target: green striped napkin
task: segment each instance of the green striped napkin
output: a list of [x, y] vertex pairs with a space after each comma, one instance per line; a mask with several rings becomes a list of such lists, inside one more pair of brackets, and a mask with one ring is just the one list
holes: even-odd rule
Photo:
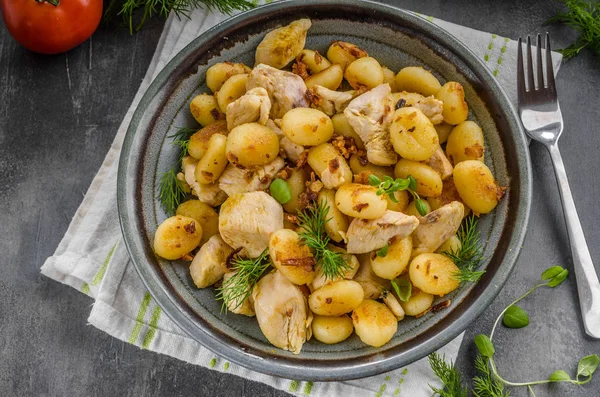
[[[198, 10], [193, 12], [190, 19], [180, 19], [171, 15], [166, 24], [148, 71], [104, 161], [54, 255], [47, 259], [41, 270], [44, 275], [77, 289], [96, 300], [88, 320], [91, 324], [117, 338], [145, 349], [172, 356], [186, 362], [262, 382], [295, 395], [364, 397], [362, 396], [425, 396], [431, 394], [428, 384], [439, 385], [432, 373], [426, 360], [421, 360], [406, 367], [392, 372], [356, 381], [329, 383], [302, 382], [263, 375], [228, 362], [191, 339], [168, 318], [146, 290], [130, 262], [120, 231], [116, 201], [116, 178], [119, 154], [124, 135], [134, 110], [151, 81], [165, 64], [181, 49], [193, 39], [227, 17], [220, 14]], [[447, 30], [463, 42], [484, 61], [505, 89], [512, 100], [516, 104], [516, 43], [510, 39], [460, 26], [430, 17], [423, 17]], [[455, 361], [462, 338], [462, 334], [440, 350], [448, 358]], [[558, 72], [561, 56], [555, 53], [554, 68]]]

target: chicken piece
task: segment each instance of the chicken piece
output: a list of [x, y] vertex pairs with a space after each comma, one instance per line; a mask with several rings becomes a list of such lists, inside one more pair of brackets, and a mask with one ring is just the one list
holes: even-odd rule
[[283, 136], [280, 140], [280, 149], [282, 149], [285, 155], [291, 162], [296, 163], [299, 159], [301, 155], [305, 150], [304, 146], [297, 144], [293, 142], [287, 137]]
[[[255, 316], [254, 306], [254, 302], [251, 295], [250, 295], [239, 305], [236, 307], [237, 302], [231, 301], [228, 302], [228, 311], [237, 314], [244, 315], [250, 317]], [[223, 296], [228, 294], [227, 290], [228, 290], [227, 280], [228, 280], [236, 274], [236, 272], [228, 272], [223, 275]]]
[[213, 236], [203, 245], [190, 264], [190, 274], [195, 284], [199, 288], [205, 288], [214, 284], [223, 278], [224, 274], [229, 271], [226, 264], [227, 257], [233, 251], [231, 247], [226, 244], [219, 234]]
[[426, 97], [420, 94], [403, 91], [403, 92], [394, 94], [394, 100], [397, 102], [392, 104], [395, 106], [399, 100], [404, 99], [405, 103], [404, 106], [408, 106], [417, 108], [435, 125], [443, 122], [443, 117], [442, 113], [443, 109], [443, 102], [437, 99], [433, 96]]
[[348, 92], [334, 91], [322, 86], [316, 85], [307, 91], [307, 96], [309, 100], [315, 108], [320, 110], [329, 116], [332, 116], [343, 111], [354, 97], [353, 92]]
[[224, 241], [234, 249], [243, 248], [250, 258], [257, 258], [268, 247], [269, 237], [272, 232], [283, 228], [283, 210], [280, 204], [268, 194], [260, 191], [232, 195], [222, 204], [219, 215], [219, 231]]
[[219, 188], [224, 191], [227, 195], [231, 196], [235, 194], [250, 192], [267, 189], [278, 172], [284, 167], [285, 163], [282, 158], [278, 157], [267, 165], [248, 168], [239, 168], [233, 164], [229, 164], [219, 179]]
[[187, 155], [182, 161], [182, 167], [186, 183], [190, 186], [193, 195], [197, 196], [199, 200], [211, 206], [215, 207], [221, 205], [227, 198], [227, 194], [216, 184], [211, 184], [207, 185], [198, 183], [195, 178], [195, 169], [198, 161]]
[[364, 293], [364, 299], [378, 299], [385, 290], [390, 290], [390, 281], [377, 276], [372, 269], [370, 259], [370, 254], [363, 254], [357, 256], [360, 266], [353, 280], [359, 283], [363, 287]]
[[228, 105], [226, 111], [227, 128], [230, 131], [237, 126], [242, 124], [254, 122], [265, 125], [269, 119], [269, 115], [271, 107], [271, 103], [267, 92], [263, 87], [258, 87], [248, 91], [238, 99]]
[[389, 84], [382, 84], [357, 97], [350, 102], [344, 111], [344, 113], [349, 123], [364, 143], [367, 151], [367, 158], [372, 164], [386, 166], [395, 164], [397, 161], [397, 155], [391, 143], [388, 128], [392, 118], [392, 111], [391, 90]]
[[300, 288], [292, 283], [278, 270], [263, 277], [254, 288], [252, 294], [256, 316], [261, 330], [270, 343], [277, 347], [299, 354], [304, 343], [309, 337], [311, 318], [306, 299]]
[[346, 233], [347, 245], [347, 252], [353, 254], [358, 254], [370, 252], [384, 247], [392, 237], [396, 236], [400, 239], [407, 237], [419, 226], [419, 221], [417, 217], [406, 215], [400, 212], [386, 210], [384, 214], [379, 218], [375, 219], [365, 219], [355, 218], [351, 223]]
[[304, 48], [308, 29], [311, 27], [311, 20], [304, 18], [293, 22], [286, 26], [270, 31], [263, 39], [256, 49], [255, 56], [255, 65], [264, 64], [280, 69], [284, 67], [298, 56]]
[[[280, 139], [284, 136], [283, 132], [279, 126], [274, 120], [270, 119], [268, 119], [265, 125], [266, 126], [272, 130]], [[278, 122], [281, 122], [281, 119], [279, 119]]]
[[453, 175], [453, 167], [452, 165], [446, 156], [442, 148], [438, 146], [438, 147], [434, 154], [424, 163], [428, 165], [440, 174], [442, 180], [445, 180]]
[[424, 216], [419, 218], [419, 225], [413, 235], [413, 253], [418, 254], [428, 252], [435, 252], [442, 244], [456, 233], [459, 228], [464, 215], [464, 208], [463, 204], [457, 201], [453, 201]]
[[282, 118], [289, 110], [299, 107], [308, 107], [309, 103], [305, 96], [307, 89], [303, 79], [301, 77], [290, 72], [279, 70], [264, 64], [258, 64], [249, 75], [246, 85], [247, 91], [260, 86], [267, 90], [271, 103], [270, 118], [275, 119]]

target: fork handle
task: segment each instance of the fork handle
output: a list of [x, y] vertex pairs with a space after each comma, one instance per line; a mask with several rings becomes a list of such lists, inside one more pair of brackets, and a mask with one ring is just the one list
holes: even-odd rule
[[592, 337], [600, 339], [600, 285], [577, 213], [563, 161], [557, 144], [555, 143], [547, 146], [552, 159], [561, 197], [572, 255], [583, 322], [587, 334]]

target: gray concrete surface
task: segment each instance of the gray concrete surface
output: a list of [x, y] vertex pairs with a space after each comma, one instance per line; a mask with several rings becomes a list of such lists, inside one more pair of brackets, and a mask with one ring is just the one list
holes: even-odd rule
[[[0, 31], [0, 266], [4, 272], [0, 279], [0, 396], [284, 396], [289, 395], [252, 381], [199, 368], [123, 343], [86, 324], [92, 301], [81, 293], [39, 275], [39, 267], [57, 246], [101, 162], [146, 70], [162, 28], [162, 21], [152, 21], [139, 33], [130, 37], [126, 29], [102, 26], [92, 39], [65, 55], [41, 56], [26, 51], [14, 42], [2, 24]], [[582, 332], [574, 277], [555, 290], [540, 290], [522, 305], [530, 312], [531, 326], [521, 330], [500, 329], [496, 336], [497, 361], [505, 378], [516, 381], [542, 379], [558, 368], [573, 373], [580, 357], [600, 351], [600, 343], [587, 339]], [[599, 111], [600, 60], [585, 50], [580, 56], [564, 65], [557, 80], [566, 127], [561, 146], [577, 206], [596, 267], [600, 271], [600, 210]], [[540, 144], [532, 144], [534, 200], [529, 229], [521, 257], [505, 289], [485, 313], [469, 327], [458, 360], [459, 367], [472, 376], [473, 336], [490, 330], [496, 315], [514, 298], [533, 285], [543, 268], [558, 264], [571, 267], [569, 251], [556, 184], [548, 155]], [[557, 49], [575, 38], [568, 28], [542, 26], [543, 22], [561, 6], [552, 0], [520, 1], [430, 0], [396, 0], [391, 3], [415, 11], [512, 38], [549, 29]], [[567, 385], [542, 386], [535, 388], [537, 396], [600, 396], [600, 374], [585, 388]], [[526, 396], [526, 390], [514, 390], [512, 396]]]

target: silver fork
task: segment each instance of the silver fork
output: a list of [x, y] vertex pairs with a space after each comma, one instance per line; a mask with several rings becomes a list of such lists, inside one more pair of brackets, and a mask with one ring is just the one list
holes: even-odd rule
[[529, 137], [542, 143], [549, 150], [557, 179], [564, 212], [575, 272], [582, 317], [586, 333], [593, 338], [600, 338], [600, 285], [585, 239], [568, 182], [567, 176], [557, 142], [563, 130], [563, 120], [558, 101], [551, 57], [550, 38], [547, 32], [545, 43], [545, 55], [546, 73], [544, 74], [542, 58], [542, 37], [537, 34], [537, 88], [534, 81], [533, 61], [532, 57], [531, 38], [527, 36], [527, 75], [525, 71], [522, 49], [522, 39], [518, 39], [518, 106], [521, 120]]

